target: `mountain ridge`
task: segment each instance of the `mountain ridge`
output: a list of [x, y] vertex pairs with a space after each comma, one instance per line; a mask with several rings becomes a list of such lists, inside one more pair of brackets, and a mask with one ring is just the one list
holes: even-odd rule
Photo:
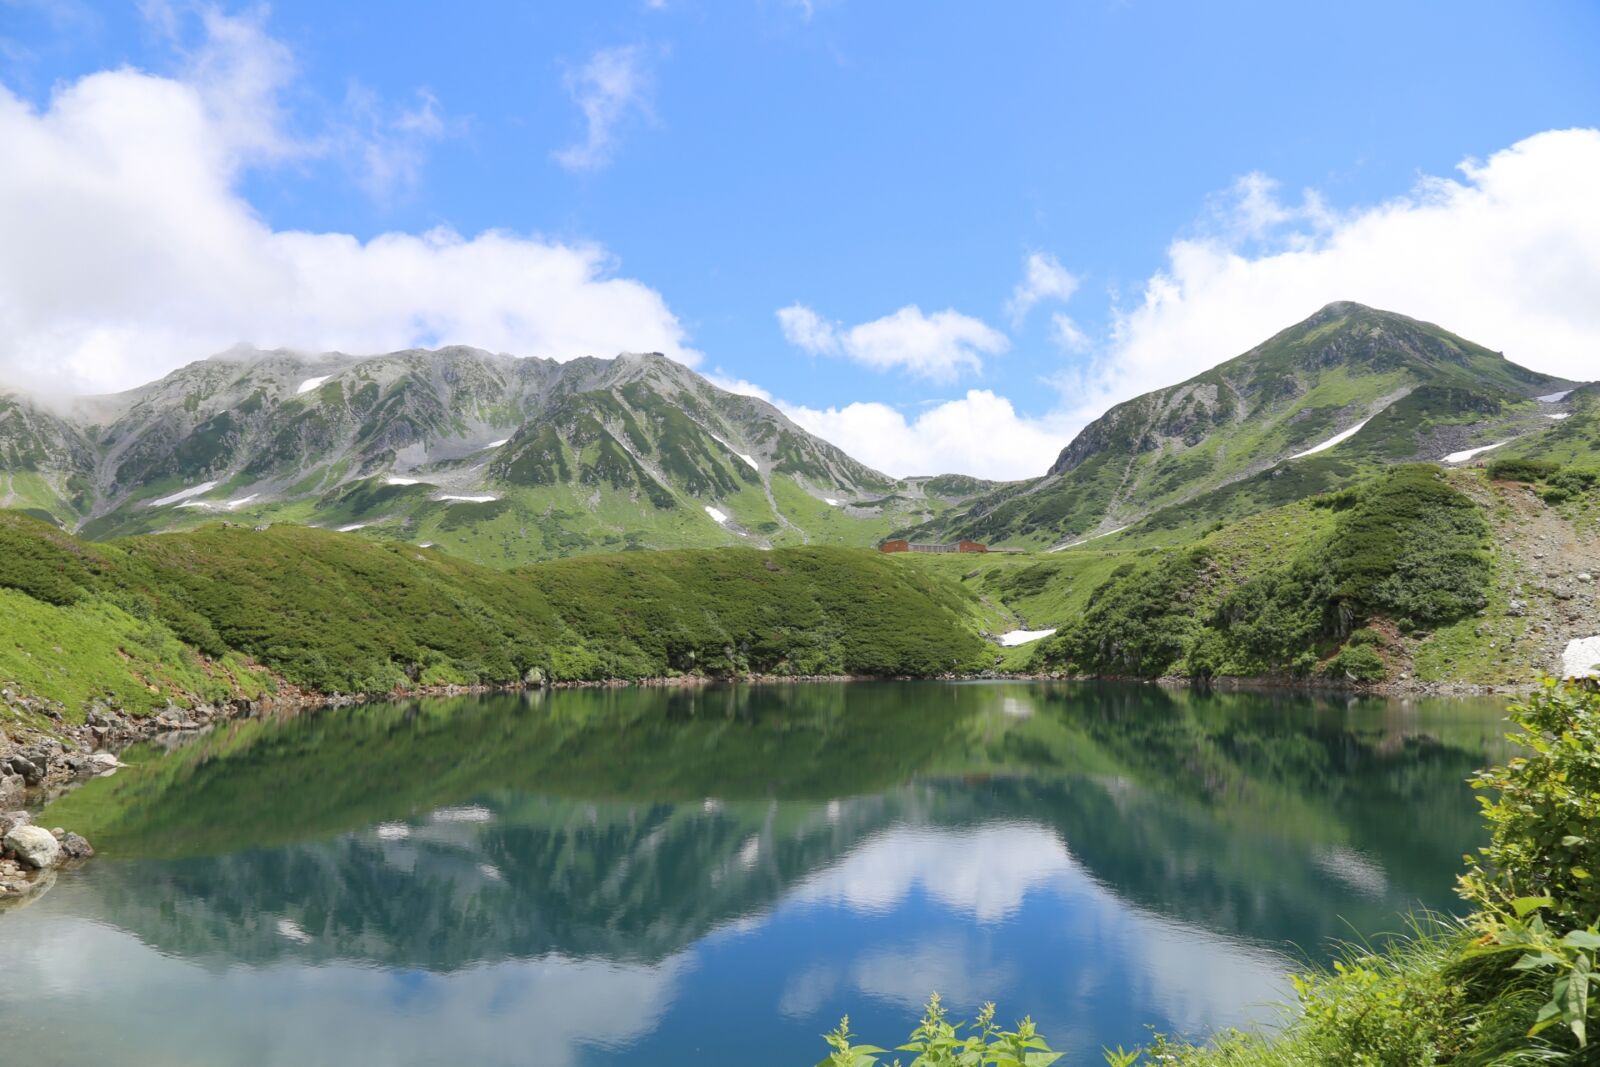
[[[416, 540], [448, 533], [465, 554], [498, 564], [623, 547], [690, 547], [721, 544], [874, 543], [890, 527], [991, 487], [993, 483], [956, 479], [892, 479], [804, 430], [766, 401], [723, 391], [692, 370], [654, 352], [556, 362], [462, 347], [405, 350], [366, 357], [237, 347], [124, 393], [54, 402], [0, 392], [0, 505], [18, 507], [94, 538], [187, 527], [206, 517], [231, 516], [241, 521], [291, 521]], [[479, 537], [494, 518], [500, 528]]]
[[808, 432], [767, 401], [722, 390], [694, 371], [654, 352], [556, 362], [455, 345], [363, 356], [238, 346], [121, 394], [50, 400], [0, 392], [0, 506], [20, 507], [94, 539], [188, 527], [209, 518], [322, 525], [375, 537], [438, 544], [477, 560], [503, 565], [584, 552], [631, 548], [828, 543], [868, 545], [895, 533], [929, 541], [966, 538], [1015, 547], [1065, 548], [1139, 526], [1188, 537], [1209, 524], [1340, 487], [1396, 462], [1467, 462], [1480, 452], [1534, 455], [1551, 448], [1572, 459], [1600, 449], [1595, 410], [1585, 386], [1524, 368], [1433, 323], [1338, 300], [1241, 354], [1178, 383], [1118, 403], [1080, 430], [1040, 477], [998, 484], [951, 474], [892, 479]]
[[1578, 384], [1530, 370], [1433, 324], [1348, 301], [1336, 301], [1240, 355], [1181, 382], [1114, 405], [1068, 442], [1044, 476], [981, 497], [935, 521], [902, 531], [911, 537], [957, 537], [1054, 547], [1118, 531], [1162, 510], [1274, 470], [1287, 462], [1329, 459], [1355, 473], [1353, 457], [1373, 464], [1442, 459], [1497, 428], [1530, 421], [1539, 391], [1574, 387]]

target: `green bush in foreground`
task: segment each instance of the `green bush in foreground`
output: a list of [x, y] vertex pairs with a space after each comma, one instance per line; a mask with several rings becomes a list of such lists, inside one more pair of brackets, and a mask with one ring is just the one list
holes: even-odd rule
[[[1461, 878], [1461, 892], [1474, 910], [1462, 921], [1427, 915], [1415, 921], [1412, 935], [1376, 948], [1350, 945], [1330, 968], [1294, 977], [1297, 1011], [1276, 1034], [1230, 1032], [1202, 1047], [1158, 1036], [1144, 1049], [1105, 1051], [1103, 1059], [1113, 1067], [1342, 1067], [1509, 1067], [1527, 1064], [1600, 1064], [1600, 1042], [1592, 1042], [1600, 1016], [1600, 895], [1593, 872], [1600, 872], [1600, 688], [1591, 683], [1550, 683], [1508, 712], [1522, 754], [1474, 779], [1491, 829], [1491, 842]], [[996, 1029], [989, 1005], [964, 1039], [947, 1021], [936, 997], [910, 1042], [898, 1050], [915, 1053], [907, 1067], [1043, 1067], [1060, 1059], [1026, 1020], [1011, 1033]], [[847, 1022], [826, 1038], [834, 1053], [818, 1067], [878, 1067], [885, 1050], [851, 1044]]]

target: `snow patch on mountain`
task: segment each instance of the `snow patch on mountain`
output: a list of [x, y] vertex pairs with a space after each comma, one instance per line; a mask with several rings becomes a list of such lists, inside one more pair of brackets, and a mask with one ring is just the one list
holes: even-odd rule
[[1291, 461], [1316, 454], [1332, 448], [1353, 436], [1363, 428], [1370, 420], [1369, 418], [1358, 423], [1351, 427], [1304, 451], [1288, 457]]
[[1482, 453], [1501, 447], [1511, 442], [1507, 440], [1488, 445], [1449, 454], [1443, 457], [1442, 462], [1454, 464], [1464, 462]]
[[211, 480], [180, 491], [151, 502], [148, 506], [152, 508], [165, 506], [177, 503], [205, 493], [216, 487], [218, 480]]

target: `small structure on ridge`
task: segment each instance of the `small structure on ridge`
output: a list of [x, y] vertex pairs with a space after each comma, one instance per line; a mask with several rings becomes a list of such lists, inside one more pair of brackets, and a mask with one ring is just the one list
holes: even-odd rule
[[882, 542], [879, 546], [880, 551], [885, 553], [906, 552], [935, 553], [985, 553], [989, 551], [988, 546], [982, 543], [965, 539], [946, 544], [922, 543], [911, 542], [906, 539], [892, 539]]

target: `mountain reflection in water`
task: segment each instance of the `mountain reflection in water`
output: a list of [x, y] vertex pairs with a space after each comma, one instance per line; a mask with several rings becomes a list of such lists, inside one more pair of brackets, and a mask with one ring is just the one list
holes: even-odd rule
[[170, 753], [129, 753], [138, 765], [59, 800], [45, 819], [85, 831], [102, 855], [30, 905], [0, 916], [0, 1015], [45, 1046], [44, 1062], [233, 1063], [811, 1064], [821, 1053], [816, 1036], [849, 1010], [856, 1029], [879, 1040], [899, 1038], [934, 988], [958, 1011], [995, 998], [1004, 1018], [1031, 1013], [1061, 1047], [1081, 1053], [1142, 1040], [1147, 1023], [1188, 1034], [1270, 1020], [1296, 956], [1320, 956], [1328, 940], [1398, 930], [1405, 910], [1453, 907], [1453, 875], [1481, 833], [1465, 777], [1500, 753], [1498, 703], [1460, 700], [1353, 701], [1261, 694], [1203, 694], [1117, 685], [876, 683], [684, 689], [583, 690], [412, 702], [229, 724]]

